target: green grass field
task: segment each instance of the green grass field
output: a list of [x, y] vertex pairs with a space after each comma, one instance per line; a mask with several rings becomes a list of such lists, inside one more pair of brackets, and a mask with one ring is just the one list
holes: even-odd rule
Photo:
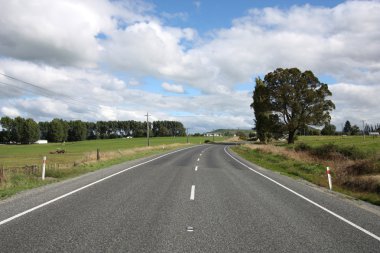
[[371, 154], [375, 153], [376, 154], [380, 152], [380, 137], [375, 138], [367, 136], [364, 139], [363, 136], [343, 136], [345, 137], [339, 136], [299, 136], [295, 144], [302, 142], [307, 144], [312, 147], [316, 147], [331, 143], [339, 146], [346, 147], [354, 146], [366, 153]]
[[[21, 191], [70, 178], [127, 161], [158, 154], [181, 147], [179, 144], [187, 145], [187, 137], [159, 137], [150, 139], [150, 148], [146, 148], [147, 142], [147, 138], [119, 139], [97, 140], [90, 141], [74, 142], [62, 144], [53, 143], [49, 144], [17, 145], [0, 145], [0, 199], [9, 197]], [[76, 162], [82, 161], [88, 153], [94, 154], [99, 147], [102, 160], [98, 161], [93, 159], [88, 162]], [[189, 145], [203, 143], [211, 138], [203, 137], [189, 137]], [[43, 156], [47, 156], [46, 180], [41, 180], [41, 168]], [[29, 174], [23, 169], [18, 169], [27, 165], [38, 165], [38, 171]], [[65, 149], [65, 154], [50, 154], [51, 151], [55, 151], [57, 149]], [[215, 137], [215, 141], [223, 141], [224, 137]], [[101, 154], [105, 154], [104, 158]]]
[[[23, 145], [0, 145], [0, 166], [9, 167], [18, 167], [28, 165], [41, 165], [43, 156], [47, 156], [48, 163], [53, 164], [63, 164], [72, 163], [83, 158], [88, 152], [95, 152], [98, 148], [102, 154], [102, 152], [123, 150], [134, 148], [147, 146], [147, 138], [133, 138], [129, 139], [124, 138], [120, 139], [115, 139], [97, 140], [74, 142], [67, 142], [63, 144], [58, 143]], [[187, 143], [187, 137], [155, 137], [150, 139], [150, 146], [159, 146], [177, 143]], [[210, 139], [210, 137], [193, 137], [189, 136], [189, 142], [192, 144], [197, 144], [204, 143], [205, 139]], [[65, 149], [65, 154], [50, 154], [58, 149]], [[222, 137], [215, 137], [215, 141], [219, 141], [223, 139]]]

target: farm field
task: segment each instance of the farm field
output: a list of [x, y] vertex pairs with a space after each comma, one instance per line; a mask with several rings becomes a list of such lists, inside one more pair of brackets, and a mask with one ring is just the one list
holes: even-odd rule
[[[0, 145], [0, 199], [9, 197], [21, 191], [41, 186], [47, 184], [63, 180], [123, 162], [161, 153], [186, 146], [203, 143], [211, 138], [203, 137], [189, 137], [189, 144], [186, 137], [158, 137], [150, 139], [150, 147], [147, 147], [147, 139], [145, 138], [94, 140], [88, 141], [44, 144], [22, 145]], [[41, 174], [42, 160], [43, 156], [47, 156], [46, 171], [47, 180], [41, 180]], [[100, 160], [97, 162], [97, 149], [100, 149]], [[224, 137], [215, 137], [215, 141], [223, 141]], [[56, 150], [65, 150], [65, 153], [55, 153]]]
[[[0, 166], [9, 167], [18, 167], [28, 165], [41, 165], [43, 156], [47, 156], [48, 164], [72, 164], [75, 162], [79, 162], [84, 159], [86, 160], [91, 155], [96, 154], [96, 150], [99, 149], [101, 155], [105, 152], [109, 153], [113, 151], [118, 152], [129, 149], [147, 147], [147, 138], [133, 138], [129, 139], [123, 138], [118, 139], [92, 140], [75, 142], [40, 144], [24, 145], [0, 145]], [[187, 137], [154, 137], [150, 139], [150, 147], [174, 144], [187, 144]], [[189, 136], [189, 144], [200, 144], [211, 137], [193, 137]], [[57, 150], [65, 150], [65, 154], [50, 154], [50, 152], [54, 152]], [[221, 137], [215, 137], [216, 142], [224, 139]]]
[[302, 142], [312, 147], [316, 147], [331, 143], [343, 147], [347, 147], [354, 146], [366, 153], [371, 154], [380, 152], [380, 138], [375, 136], [375, 138], [367, 136], [364, 139], [363, 136], [343, 136], [345, 137], [339, 136], [299, 136], [295, 144]]

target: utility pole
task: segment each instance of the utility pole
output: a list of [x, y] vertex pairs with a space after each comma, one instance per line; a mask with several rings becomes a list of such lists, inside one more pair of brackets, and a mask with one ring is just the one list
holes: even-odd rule
[[188, 143], [189, 143], [189, 139], [188, 130], [190, 128], [186, 128], [187, 142]]
[[143, 115], [147, 117], [147, 142], [148, 146], [150, 146], [149, 133], [149, 129], [150, 131], [149, 126], [149, 116], [152, 116], [150, 115], [149, 115], [148, 111], [146, 115]]
[[363, 139], [365, 139], [365, 130], [364, 132], [365, 128], [364, 130], [365, 126], [365, 122], [366, 121], [362, 120], [363, 126]]

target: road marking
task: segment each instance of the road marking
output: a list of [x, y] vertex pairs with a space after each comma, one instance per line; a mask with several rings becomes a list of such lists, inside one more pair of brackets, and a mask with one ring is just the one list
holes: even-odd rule
[[72, 191], [48, 201], [34, 207], [22, 212], [15, 215], [4, 220], [0, 221], [0, 225], [2, 225], [22, 216], [48, 205], [73, 194], [101, 182], [120, 174], [132, 169], [159, 159], [178, 152], [192, 148], [196, 147], [194, 145], [193, 147], [189, 147], [171, 152], [157, 157], [147, 161], [138, 164], [120, 171], [103, 178], [91, 183]]
[[198, 158], [197, 161], [200, 161], [200, 158]]
[[259, 172], [240, 161], [234, 157], [226, 150], [227, 146], [224, 149], [225, 153], [231, 157], [231, 158], [237, 162], [250, 170], [255, 173], [267, 179], [281, 187], [296, 195], [301, 198], [332, 215], [346, 223], [363, 232], [377, 240], [380, 241], [380, 237], [367, 230], [352, 222], [332, 211], [315, 202], [299, 193], [289, 188], [284, 185], [265, 175]]
[[194, 228], [190, 226], [188, 226], [187, 229], [188, 232], [193, 232], [194, 230]]
[[191, 189], [190, 200], [194, 200], [195, 194], [195, 185], [192, 185]]
[[202, 156], [202, 153], [199, 155]]
[[196, 166], [195, 169], [196, 172], [198, 170], [198, 166]]

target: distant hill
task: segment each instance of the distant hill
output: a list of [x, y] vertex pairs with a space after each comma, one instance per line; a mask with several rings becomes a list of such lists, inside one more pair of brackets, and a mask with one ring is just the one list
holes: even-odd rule
[[248, 136], [249, 133], [254, 132], [255, 132], [255, 130], [247, 129], [218, 129], [208, 132], [209, 133], [213, 134], [213, 133], [217, 134], [217, 133], [224, 136], [228, 135], [232, 135], [236, 134], [236, 132], [240, 131], [244, 133]]

